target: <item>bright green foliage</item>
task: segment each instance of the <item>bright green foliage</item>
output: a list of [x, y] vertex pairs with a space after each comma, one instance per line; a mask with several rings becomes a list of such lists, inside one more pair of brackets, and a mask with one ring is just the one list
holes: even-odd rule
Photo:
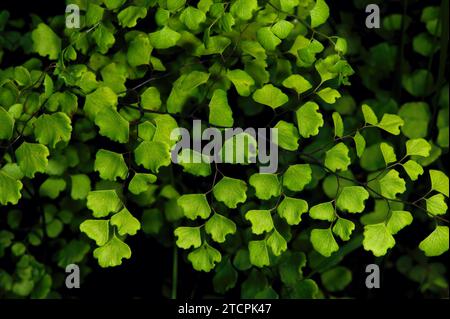
[[310, 208], [309, 215], [313, 218], [315, 219], [328, 221], [332, 222], [336, 218], [335, 214], [335, 210], [334, 206], [332, 202], [325, 202], [327, 203], [322, 203], [314, 206]]
[[318, 111], [319, 107], [316, 103], [312, 102], [308, 102], [303, 105], [297, 110], [296, 115], [299, 131], [300, 135], [306, 138], [317, 135], [319, 132], [319, 128], [323, 126], [324, 123], [322, 115]]
[[249, 180], [249, 184], [254, 187], [256, 195], [259, 199], [267, 200], [274, 196], [280, 196], [281, 187], [277, 175], [273, 174], [262, 174], [256, 173], [251, 176]]
[[[80, 6], [80, 28], [65, 28], [65, 16], [35, 16], [25, 20], [0, 10], [0, 226], [0, 298], [64, 298], [67, 292], [60, 270], [72, 263], [80, 265], [82, 286], [85, 276], [96, 278], [102, 267], [126, 267], [134, 249], [145, 251], [156, 260], [155, 251], [168, 250], [174, 264], [159, 273], [163, 298], [181, 292], [177, 282], [186, 283], [183, 262], [196, 271], [210, 272], [195, 291], [212, 298], [239, 294], [243, 298], [353, 298], [352, 272], [360, 271], [359, 256], [371, 263], [391, 251], [389, 258], [390, 272], [411, 281], [405, 286], [405, 295], [448, 298], [447, 267], [434, 257], [448, 252], [448, 210], [449, 182], [445, 159], [448, 152], [448, 74], [445, 51], [448, 34], [442, 19], [443, 7], [419, 3], [406, 6], [404, 14], [397, 6], [383, 2], [382, 29], [372, 29], [368, 38], [354, 17], [365, 6], [359, 1], [350, 1], [341, 8], [327, 0], [222, 1], [148, 0], [67, 1]], [[260, 141], [246, 132], [215, 145], [223, 163], [214, 163], [196, 148], [203, 134], [193, 130], [193, 120], [202, 120], [202, 128], [217, 127], [224, 136], [227, 128], [278, 128], [277, 161], [275, 172], [263, 173], [264, 150]], [[171, 153], [177, 141], [172, 137], [180, 127], [190, 131], [193, 144]], [[243, 136], [254, 149], [240, 149], [236, 141]], [[32, 255], [45, 250], [45, 257]], [[258, 154], [261, 161], [249, 161]], [[128, 239], [138, 234], [138, 242]]]
[[308, 203], [304, 200], [285, 196], [280, 204], [277, 209], [278, 214], [283, 218], [284, 218], [289, 225], [298, 225], [301, 220], [301, 215], [308, 211]]
[[336, 204], [339, 209], [351, 213], [360, 213], [364, 211], [365, 205], [365, 201], [369, 198], [369, 194], [365, 188], [360, 186], [348, 186], [343, 188], [337, 199]]
[[269, 106], [273, 109], [277, 108], [289, 101], [288, 96], [286, 95], [279, 89], [270, 84], [260, 89], [256, 90], [253, 94], [253, 99], [257, 102]]
[[20, 192], [23, 186], [21, 182], [15, 179], [7, 173], [0, 170], [0, 204], [5, 205], [9, 203], [13, 204], [13, 205], [17, 204], [21, 196]]
[[335, 135], [335, 136], [339, 137], [343, 137], [344, 133], [344, 126], [343, 121], [341, 115], [337, 112], [333, 112], [332, 116], [334, 125]]
[[101, 111], [107, 108], [112, 108], [116, 106], [118, 102], [117, 101], [117, 96], [111, 88], [106, 86], [96, 89], [94, 92], [87, 94], [84, 106], [84, 111], [88, 117], [92, 120], [94, 120], [97, 114]]
[[130, 192], [136, 195], [138, 195], [148, 190], [151, 184], [153, 184], [156, 180], [157, 179], [155, 175], [151, 174], [141, 173], [136, 173], [131, 180], [129, 184], [128, 188]]
[[232, 127], [234, 122], [233, 118], [233, 114], [231, 109], [228, 103], [227, 95], [226, 91], [219, 89], [214, 91], [213, 95], [209, 104], [210, 113], [209, 114], [209, 122], [213, 125], [225, 127]]
[[44, 173], [48, 164], [49, 151], [45, 145], [33, 143], [23, 142], [17, 149], [15, 153], [17, 160], [19, 166], [24, 175], [33, 179], [36, 173]]
[[311, 232], [311, 242], [315, 250], [325, 257], [328, 257], [339, 249], [338, 245], [332, 233], [331, 229], [313, 229]]
[[121, 240], [114, 235], [106, 244], [102, 246], [95, 249], [93, 254], [96, 259], [97, 257], [100, 267], [114, 267], [122, 264], [122, 259], [129, 259], [131, 256], [131, 250], [129, 246]]
[[178, 156], [178, 163], [183, 167], [183, 171], [190, 174], [197, 176], [203, 176], [203, 177], [211, 175], [211, 166], [208, 162], [206, 156], [194, 151], [187, 149], [183, 149], [181, 153]]
[[216, 213], [210, 218], [209, 218], [205, 225], [205, 231], [210, 234], [213, 240], [219, 243], [225, 242], [227, 235], [236, 233], [236, 224], [230, 219], [226, 217]]
[[125, 208], [123, 208], [123, 209], [112, 217], [110, 221], [111, 225], [116, 226], [117, 228], [118, 233], [122, 236], [127, 235], [125, 234], [131, 235], [135, 235], [137, 232], [141, 227], [139, 220], [138, 220]]
[[406, 163], [402, 164], [403, 167], [410, 178], [410, 179], [414, 181], [418, 179], [418, 177], [424, 173], [422, 166], [415, 161], [411, 160], [408, 160]]
[[366, 146], [366, 142], [363, 136], [358, 132], [357, 132], [354, 137], [354, 139], [356, 150], [357, 156], [360, 157], [362, 156], [365, 150]]
[[433, 215], [444, 215], [447, 211], [448, 208], [446, 202], [445, 204], [445, 199], [444, 195], [440, 194], [436, 194], [426, 199], [426, 205], [427, 211]]
[[377, 125], [378, 123], [378, 119], [376, 115], [370, 106], [366, 104], [363, 104], [362, 106], [362, 110], [364, 117], [366, 123], [372, 125]]
[[364, 227], [364, 239], [363, 243], [364, 249], [372, 251], [375, 256], [381, 256], [385, 255], [388, 249], [392, 248], [395, 244], [395, 240], [385, 223], [376, 224], [368, 225]]
[[118, 177], [122, 179], [126, 179], [128, 172], [128, 168], [122, 155], [117, 153], [102, 149], [97, 152], [95, 161], [94, 166], [94, 170], [98, 172], [101, 178], [107, 180], [116, 180]]
[[330, 88], [325, 88], [316, 93], [322, 100], [329, 104], [334, 104], [338, 98], [339, 99], [341, 96], [341, 95], [337, 90]]
[[197, 30], [202, 23], [205, 22], [206, 18], [205, 13], [202, 11], [198, 9], [191, 6], [189, 6], [185, 9], [184, 9], [180, 16], [180, 21], [186, 25], [190, 30]]
[[433, 170], [429, 171], [431, 183], [431, 189], [439, 192], [443, 194], [448, 197], [449, 197], [449, 179], [447, 175], [441, 171]]
[[100, 135], [107, 137], [112, 140], [120, 143], [124, 143], [128, 142], [129, 136], [129, 123], [116, 111], [112, 108], [106, 107], [103, 110], [99, 111], [95, 117], [95, 124], [99, 127], [99, 131]]
[[94, 216], [98, 218], [107, 216], [111, 213], [118, 212], [121, 207], [123, 206], [122, 202], [117, 194], [115, 190], [98, 190], [96, 191], [91, 191], [87, 196], [87, 207], [92, 211]]
[[130, 6], [119, 12], [117, 16], [120, 25], [124, 27], [130, 28], [135, 26], [137, 24], [137, 20], [141, 18], [143, 18], [147, 15], [147, 11], [145, 8], [136, 6]]
[[161, 167], [170, 165], [170, 155], [169, 146], [165, 143], [160, 142], [156, 141], [143, 141], [134, 151], [135, 159], [137, 164], [141, 165], [147, 169], [149, 169], [153, 172], [158, 173], [160, 168]]
[[52, 60], [56, 60], [61, 50], [61, 40], [58, 36], [49, 26], [44, 23], [40, 23], [34, 31], [33, 29], [32, 36], [31, 34], [34, 46], [33, 50], [43, 57], [48, 56], [48, 58]]
[[185, 249], [190, 249], [191, 247], [196, 248], [200, 247], [202, 243], [201, 238], [200, 229], [197, 227], [178, 227], [174, 232], [175, 236], [177, 237], [177, 241], [176, 243], [178, 247]]
[[272, 252], [275, 256], [279, 256], [284, 252], [287, 250], [287, 243], [283, 236], [277, 231], [275, 229], [267, 239], [267, 245], [271, 248]]
[[381, 190], [381, 194], [387, 198], [392, 199], [396, 198], [397, 194], [403, 194], [406, 190], [405, 181], [401, 178], [396, 170], [392, 169], [388, 171], [388, 173], [379, 180], [379, 185]]
[[418, 138], [420, 139], [412, 139], [407, 141], [406, 144], [406, 154], [410, 156], [417, 156], [428, 157], [430, 153], [431, 149], [431, 146], [426, 140]]
[[383, 156], [386, 166], [397, 161], [397, 160], [394, 148], [390, 145], [386, 143], [381, 143], [380, 146], [381, 152]]
[[247, 197], [246, 195], [247, 187], [246, 183], [240, 179], [236, 179], [227, 177], [224, 177], [214, 186], [213, 191], [214, 197], [219, 201], [223, 202], [227, 207], [232, 208], [236, 208], [238, 203], [242, 203], [246, 201]]
[[348, 152], [349, 152], [348, 148], [345, 144], [341, 142], [336, 145], [330, 149], [326, 153], [325, 162], [325, 166], [329, 169], [334, 172], [338, 170], [346, 171], [351, 162]]
[[394, 235], [405, 227], [411, 224], [413, 220], [412, 214], [406, 211], [392, 211], [388, 221], [387, 223], [387, 227], [390, 233]]
[[177, 204], [181, 207], [185, 216], [190, 219], [195, 220], [198, 216], [204, 219], [208, 218], [211, 212], [211, 209], [206, 198], [205, 194], [190, 194], [188, 195], [184, 195], [180, 196], [177, 200]]
[[404, 123], [404, 122], [399, 116], [390, 114], [384, 114], [381, 120], [377, 125], [380, 128], [394, 135], [399, 135], [400, 133], [400, 128]]
[[336, 221], [332, 229], [333, 233], [339, 237], [341, 238], [341, 240], [345, 241], [349, 240], [352, 233], [355, 228], [355, 224], [352, 221], [342, 218], [339, 217]]
[[256, 240], [254, 241], [250, 241], [248, 245], [250, 261], [252, 265], [256, 266], [261, 268], [270, 264], [268, 251], [267, 242], [264, 240]]
[[312, 178], [312, 172], [310, 164], [297, 164], [295, 165], [291, 165], [286, 171], [283, 176], [283, 185], [287, 188], [292, 191], [302, 191], [305, 186], [309, 184]]
[[433, 232], [427, 237], [422, 241], [420, 242], [419, 247], [424, 252], [426, 256], [438, 256], [442, 254], [447, 251], [448, 251], [449, 247], [449, 230], [448, 226], [437, 226]]
[[7, 140], [11, 138], [13, 133], [14, 123], [14, 118], [2, 107], [0, 107], [0, 128], [1, 126], [0, 135], [0, 140]]
[[188, 259], [192, 264], [193, 268], [198, 271], [203, 271], [208, 272], [212, 270], [215, 266], [215, 264], [220, 262], [222, 258], [220, 252], [214, 248], [210, 246], [207, 242], [204, 242], [202, 246], [193, 251], [188, 254]]
[[80, 230], [86, 234], [89, 238], [95, 241], [98, 246], [102, 246], [106, 244], [109, 239], [109, 220], [85, 220], [80, 226]]
[[166, 49], [175, 46], [181, 37], [181, 35], [177, 32], [173, 30], [169, 27], [168, 26], [164, 26], [163, 28], [159, 30], [149, 34], [150, 41], [152, 46], [157, 49]]
[[141, 104], [144, 109], [153, 110], [159, 110], [162, 104], [159, 91], [156, 87], [149, 87], [142, 93], [141, 98]]
[[274, 227], [272, 218], [271, 213], [271, 211], [267, 210], [250, 210], [245, 214], [245, 218], [251, 222], [252, 226], [252, 232], [257, 235], [262, 234], [262, 233], [271, 231]]
[[45, 114], [41, 116], [34, 122], [35, 130], [34, 130], [36, 138], [39, 143], [47, 145], [53, 149], [59, 141], [67, 142], [70, 140], [72, 129], [70, 118], [64, 113], [59, 112], [51, 115]]
[[228, 79], [232, 82], [236, 89], [239, 95], [244, 96], [249, 96], [251, 93], [253, 89], [255, 83], [254, 80], [249, 74], [242, 70], [238, 69], [234, 70], [228, 70], [227, 75]]
[[283, 86], [287, 88], [295, 90], [299, 95], [311, 89], [312, 87], [311, 83], [305, 79], [305, 78], [300, 75], [296, 74], [293, 74], [286, 78], [282, 83]]
[[328, 19], [329, 15], [329, 8], [325, 1], [323, 0], [317, 0], [315, 5], [312, 9], [310, 13], [311, 15], [311, 27], [314, 28], [322, 24]]
[[242, 20], [250, 20], [252, 17], [253, 13], [257, 8], [259, 3], [255, 0], [236, 0], [231, 6], [230, 11], [233, 16]]
[[280, 121], [273, 127], [278, 129], [278, 146], [286, 150], [293, 151], [298, 149], [299, 145], [298, 141], [300, 136], [299, 135], [298, 130], [294, 125], [294, 124], [283, 121]]

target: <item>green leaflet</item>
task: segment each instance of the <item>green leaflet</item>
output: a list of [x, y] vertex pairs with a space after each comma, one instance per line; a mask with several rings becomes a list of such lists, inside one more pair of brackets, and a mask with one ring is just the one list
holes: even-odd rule
[[277, 209], [278, 214], [283, 218], [284, 218], [289, 225], [298, 225], [301, 220], [301, 215], [308, 211], [308, 203], [304, 200], [285, 196], [281, 202]]
[[201, 246], [201, 240], [200, 229], [197, 227], [177, 227], [179, 228], [175, 229], [174, 234], [177, 238], [177, 243], [176, 241], [177, 246], [184, 249], [188, 249], [192, 247], [197, 248]]
[[20, 192], [23, 186], [23, 184], [18, 180], [17, 180], [5, 172], [0, 169], [0, 204], [5, 205], [9, 203], [13, 204], [13, 205], [17, 204], [21, 196]]
[[192, 264], [193, 268], [198, 271], [202, 271], [209, 272], [215, 267], [216, 263], [219, 263], [222, 259], [220, 252], [216, 249], [212, 247], [205, 241], [202, 246], [189, 253], [188, 259]]
[[334, 172], [338, 170], [342, 170], [345, 171], [351, 163], [351, 161], [348, 153], [349, 151], [348, 147], [342, 142], [336, 145], [330, 149], [326, 152], [325, 162], [325, 166], [329, 169]]
[[322, 203], [314, 206], [310, 208], [309, 214], [312, 218], [320, 220], [330, 221], [330, 222], [334, 221], [335, 217], [335, 209], [332, 202], [325, 202], [327, 203]]
[[332, 253], [336, 252], [339, 248], [333, 235], [331, 229], [312, 229], [310, 239], [315, 250], [325, 257], [329, 257]]
[[106, 244], [109, 238], [109, 220], [85, 220], [80, 226], [80, 230], [84, 233], [91, 239], [95, 241], [98, 246], [102, 246]]
[[94, 257], [98, 259], [99, 265], [102, 267], [114, 267], [122, 264], [122, 259], [129, 259], [131, 256], [131, 250], [129, 246], [121, 240], [114, 235], [105, 245], [99, 247], [94, 250]]
[[117, 153], [101, 149], [97, 152], [94, 167], [95, 171], [99, 172], [101, 178], [108, 180], [116, 180], [118, 177], [122, 179], [126, 179], [128, 172], [128, 168], [122, 155]]
[[292, 191], [302, 191], [305, 186], [309, 184], [312, 178], [312, 172], [310, 164], [297, 164], [295, 165], [291, 165], [286, 171], [283, 176], [283, 185], [287, 188]]
[[300, 137], [297, 128], [291, 123], [280, 120], [274, 127], [278, 130], [278, 146], [286, 150], [293, 151], [297, 150], [299, 146], [299, 142], [298, 141]]
[[214, 186], [213, 191], [214, 197], [219, 201], [223, 202], [227, 207], [232, 208], [236, 208], [238, 203], [242, 203], [246, 201], [247, 197], [246, 195], [247, 187], [246, 183], [242, 180], [226, 177], [224, 177]]
[[267, 242], [264, 240], [259, 240], [257, 241], [250, 241], [248, 245], [250, 261], [252, 265], [256, 266], [261, 268], [270, 264], [268, 251]]
[[177, 204], [182, 208], [184, 215], [188, 218], [193, 220], [199, 217], [205, 219], [209, 217], [211, 210], [205, 195], [203, 194], [190, 194], [188, 195], [184, 195], [180, 196], [177, 200]]
[[154, 141], [143, 141], [134, 151], [135, 160], [137, 164], [141, 165], [147, 169], [150, 169], [153, 173], [158, 173], [160, 168], [161, 167], [170, 165], [171, 161], [170, 156], [169, 146], [165, 143]]
[[395, 240], [394, 238], [388, 229], [385, 223], [380, 223], [378, 224], [368, 225], [364, 227], [364, 239], [363, 243], [364, 249], [372, 251], [375, 256], [381, 256], [385, 255], [388, 249], [392, 248], [395, 244]]
[[253, 94], [253, 99], [257, 102], [269, 106], [273, 109], [277, 108], [288, 102], [288, 96], [279, 89], [270, 84], [263, 86], [263, 88], [256, 90]]
[[251, 176], [249, 180], [249, 184], [254, 187], [256, 194], [258, 198], [263, 200], [267, 200], [274, 196], [280, 196], [281, 187], [277, 175], [273, 174], [262, 174], [256, 173]]
[[97, 191], [90, 191], [87, 197], [87, 207], [93, 211], [93, 215], [98, 218], [107, 216], [113, 212], [118, 212], [121, 207], [123, 206], [122, 202], [117, 194], [115, 190], [99, 190]]
[[216, 213], [205, 223], [205, 231], [210, 234], [213, 240], [219, 243], [225, 242], [227, 235], [236, 233], [236, 224], [230, 219], [222, 215]]
[[366, 189], [360, 186], [348, 186], [343, 188], [337, 199], [336, 204], [339, 209], [351, 213], [362, 213], [365, 207], [365, 201], [369, 198], [369, 194]]
[[250, 210], [245, 214], [245, 218], [251, 222], [252, 226], [252, 232], [257, 235], [262, 234], [262, 233], [271, 231], [274, 227], [272, 218], [271, 213], [269, 210]]
[[324, 123], [322, 115], [318, 111], [319, 107], [316, 103], [312, 102], [308, 102], [303, 105], [297, 110], [296, 114], [299, 131], [300, 135], [306, 138], [317, 135], [319, 132], [319, 128], [323, 126]]
[[214, 91], [213, 95], [209, 104], [210, 113], [209, 114], [209, 122], [213, 125], [225, 127], [232, 127], [234, 122], [233, 118], [233, 114], [231, 108], [228, 103], [227, 95], [226, 91], [219, 89]]
[[14, 118], [2, 107], [0, 107], [0, 128], [1, 126], [0, 133], [0, 140], [8, 140], [12, 137], [13, 133], [14, 123]]
[[426, 256], [438, 256], [442, 254], [447, 251], [448, 251], [449, 247], [449, 230], [448, 226], [437, 226], [433, 232], [427, 237], [422, 241], [420, 242], [419, 247], [424, 252]]
[[125, 208], [123, 208], [120, 212], [116, 213], [111, 219], [110, 221], [111, 225], [116, 226], [118, 231], [119, 235], [123, 236], [127, 234], [130, 235], [135, 235], [137, 232], [141, 227], [141, 225], [139, 221]]
[[431, 189], [439, 192], [443, 194], [448, 197], [449, 197], [449, 180], [448, 176], [444, 173], [440, 171], [434, 170], [430, 170], [429, 172], [431, 183]]
[[99, 111], [95, 117], [95, 124], [99, 127], [99, 131], [100, 135], [106, 136], [112, 140], [120, 143], [124, 143], [128, 142], [129, 138], [129, 122], [127, 121], [116, 111], [112, 108], [106, 107], [103, 110]]
[[21, 170], [26, 177], [34, 178], [36, 173], [43, 173], [48, 165], [48, 161], [49, 151], [47, 147], [41, 144], [23, 142], [17, 149], [15, 153], [17, 160]]
[[323, 0], [317, 0], [315, 5], [313, 8], [310, 13], [311, 17], [311, 27], [314, 28], [326, 22], [329, 16], [329, 8], [325, 1]]
[[286, 78], [282, 83], [283, 86], [287, 88], [295, 90], [297, 94], [301, 94], [307, 91], [312, 88], [312, 86], [310, 82], [300, 75], [297, 74], [293, 74]]
[[61, 40], [59, 37], [49, 26], [44, 23], [40, 23], [37, 27], [32, 33], [31, 35], [34, 45], [33, 50], [42, 56], [48, 56], [48, 58], [52, 60], [56, 60], [61, 51]]
[[136, 195], [138, 195], [148, 190], [151, 184], [152, 184], [157, 180], [156, 176], [152, 174], [140, 173], [136, 173], [131, 180], [129, 184], [128, 188], [130, 192]]

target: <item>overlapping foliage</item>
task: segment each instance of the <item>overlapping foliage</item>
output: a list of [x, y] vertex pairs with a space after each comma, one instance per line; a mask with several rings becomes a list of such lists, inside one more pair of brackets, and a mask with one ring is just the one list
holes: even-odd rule
[[[353, 27], [363, 28], [342, 12], [342, 24], [329, 24], [330, 9], [325, 0], [218, 1], [152, 0], [70, 0], [81, 8], [81, 29], [68, 29], [63, 15], [44, 20], [34, 16], [29, 32], [20, 21], [10, 19], [4, 10], [0, 15], [0, 56], [23, 50], [28, 59], [21, 65], [4, 67], [0, 72], [0, 201], [0, 258], [11, 261], [15, 266], [0, 270], [0, 297], [57, 297], [62, 273], [51, 268], [75, 263], [88, 270], [87, 260], [95, 258], [101, 267], [123, 266], [134, 254], [126, 239], [142, 232], [179, 251], [197, 272], [213, 272], [214, 292], [223, 294], [237, 286], [242, 298], [313, 298], [329, 296], [346, 289], [352, 280], [352, 273], [342, 262], [348, 254], [358, 251], [380, 257], [402, 245], [396, 235], [415, 224], [428, 233], [408, 240], [417, 249], [397, 260], [398, 270], [434, 293], [446, 295], [445, 267], [426, 258], [442, 255], [449, 249], [447, 203], [449, 183], [441, 158], [448, 150], [448, 87], [442, 62], [436, 77], [433, 73], [433, 59], [444, 58], [446, 32], [438, 6], [423, 7], [419, 34], [405, 38], [410, 22], [407, 15], [396, 12], [382, 18], [381, 43], [365, 50]], [[186, 160], [191, 152], [180, 154], [179, 165], [170, 162], [171, 132], [178, 127], [191, 128], [193, 118], [215, 127], [276, 127], [279, 131], [280, 166], [276, 174], [259, 174], [257, 165], [192, 163]], [[369, 95], [355, 101], [350, 84], [360, 80]], [[52, 257], [32, 256], [37, 246], [52, 250]], [[384, 82], [398, 75], [401, 85], [393, 90]], [[416, 56], [410, 62], [405, 56], [409, 45]]]

